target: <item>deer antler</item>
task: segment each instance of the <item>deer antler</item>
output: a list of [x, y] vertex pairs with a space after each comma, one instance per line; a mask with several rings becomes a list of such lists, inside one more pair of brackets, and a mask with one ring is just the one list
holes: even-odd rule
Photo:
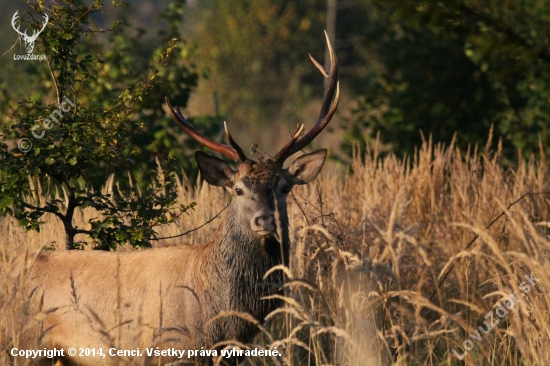
[[[297, 128], [292, 138], [276, 155], [273, 160], [277, 162], [286, 154], [288, 153], [289, 149], [293, 146], [300, 136], [303, 131], [304, 127], [303, 123], [301, 126], [297, 126]], [[284, 160], [280, 161], [284, 163]]]
[[12, 18], [12, 22], [11, 23], [14, 30], [23, 37], [25, 41], [35, 41], [38, 36], [45, 28], [46, 27], [49, 20], [48, 14], [44, 14], [45, 21], [44, 22], [42, 27], [39, 31], [35, 30], [31, 36], [27, 35], [27, 31], [26, 29], [24, 33], [19, 30], [20, 24], [16, 29], [15, 23], [18, 17], [18, 11], [16, 11]]
[[12, 18], [11, 24], [14, 30], [23, 37], [26, 38], [28, 37], [25, 30], [25, 33], [21, 32], [19, 29], [20, 25], [16, 27], [15, 23], [18, 17], [18, 11], [16, 11]]
[[224, 129], [228, 140], [230, 144], [237, 153], [238, 157], [239, 157], [239, 161], [243, 161], [247, 160], [247, 158], [241, 147], [235, 142], [230, 133], [227, 126], [227, 124], [224, 120]]
[[298, 139], [299, 135], [292, 138], [276, 155], [274, 160], [282, 165], [286, 159], [308, 145], [326, 126], [329, 123], [337, 108], [339, 100], [339, 84], [337, 80], [338, 70], [338, 62], [335, 54], [327, 34], [325, 30], [325, 35], [329, 52], [331, 64], [330, 70], [330, 74], [309, 54], [310, 58], [314, 64], [328, 80], [324, 95], [319, 117], [315, 124], [302, 138]]
[[26, 45], [27, 50], [28, 54], [32, 52], [34, 48], [34, 44], [36, 40], [40, 34], [45, 28], [48, 22], [49, 18], [47, 14], [44, 15], [45, 20], [42, 27], [38, 32], [36, 29], [30, 37], [27, 33], [26, 29], [24, 33], [19, 30], [20, 25], [16, 27], [15, 23], [18, 17], [18, 11], [16, 11], [12, 18], [12, 22], [11, 23], [14, 30], [20, 35], [21, 35]]
[[44, 21], [42, 29], [41, 29], [38, 31], [34, 31], [32, 36], [28, 37], [34, 40], [36, 40], [36, 39], [40, 33], [44, 30], [49, 20], [49, 18], [47, 14], [44, 14], [45, 21]]
[[225, 132], [231, 147], [214, 141], [198, 132], [183, 116], [178, 107], [174, 108], [171, 105], [167, 97], [165, 98], [166, 104], [172, 116], [184, 131], [191, 137], [201, 144], [212, 150], [222, 154], [228, 157], [238, 163], [247, 160], [247, 158], [240, 146], [236, 143], [230, 134], [225, 123], [224, 124]]

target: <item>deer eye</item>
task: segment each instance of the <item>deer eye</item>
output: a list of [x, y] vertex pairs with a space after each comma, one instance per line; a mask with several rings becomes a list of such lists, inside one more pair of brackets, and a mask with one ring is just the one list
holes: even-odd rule
[[242, 189], [238, 188], [237, 189], [236, 187], [235, 192], [237, 196], [242, 196], [244, 193]]

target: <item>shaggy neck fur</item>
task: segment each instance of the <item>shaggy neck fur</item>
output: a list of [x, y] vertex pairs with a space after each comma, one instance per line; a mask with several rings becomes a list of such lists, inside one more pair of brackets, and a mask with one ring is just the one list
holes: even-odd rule
[[[215, 312], [232, 311], [250, 314], [261, 323], [267, 314], [281, 306], [281, 301], [276, 299], [266, 300], [260, 300], [262, 297], [280, 293], [283, 282], [282, 271], [276, 271], [265, 279], [263, 278], [267, 271], [274, 266], [281, 264], [288, 265], [289, 249], [289, 239], [288, 220], [286, 206], [279, 209], [280, 217], [280, 227], [278, 231], [283, 237], [282, 243], [275, 237], [259, 237], [249, 229], [248, 225], [239, 222], [233, 206], [229, 209], [225, 223], [218, 230], [213, 248], [215, 261], [210, 264], [214, 270], [215, 278], [209, 279], [213, 285], [212, 291], [219, 291], [223, 296], [216, 297], [221, 301], [215, 307]], [[213, 343], [225, 340], [236, 339], [240, 341], [249, 342], [259, 332], [255, 325], [238, 317], [227, 317], [212, 325], [209, 331]], [[221, 334], [224, 329], [226, 334]]]

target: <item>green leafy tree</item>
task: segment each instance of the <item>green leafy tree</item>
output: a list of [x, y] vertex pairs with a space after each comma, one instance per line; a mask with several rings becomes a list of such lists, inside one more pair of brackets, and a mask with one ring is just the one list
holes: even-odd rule
[[500, 1], [492, 0], [483, 2], [459, 0], [445, 2], [408, 0], [402, 1], [383, 0], [377, 1], [366, 0], [351, 13], [340, 12], [340, 16], [349, 16], [348, 23], [364, 25], [350, 29], [340, 29], [343, 37], [353, 41], [355, 62], [360, 72], [351, 82], [358, 99], [358, 107], [352, 121], [346, 145], [349, 150], [352, 141], [365, 143], [375, 131], [380, 131], [383, 140], [391, 144], [399, 153], [411, 153], [420, 142], [420, 130], [426, 135], [432, 134], [436, 140], [449, 142], [455, 133], [461, 146], [485, 142], [492, 124], [497, 136], [503, 139], [506, 157], [514, 159], [518, 147], [527, 153], [539, 151], [539, 135], [544, 146], [549, 146], [550, 138], [549, 124], [550, 70], [548, 19], [550, 15], [550, 6], [547, 2], [536, 0], [504, 4]]
[[[138, 143], [148, 133], [158, 139], [154, 132], [163, 127], [152, 122], [158, 114], [164, 95], [168, 95], [175, 104], [185, 105], [191, 88], [196, 81], [196, 73], [175, 59], [188, 53], [184, 43], [172, 37], [181, 21], [182, 1], [175, 1], [162, 17], [168, 23], [164, 35], [164, 47], [150, 50], [151, 61], [141, 62], [142, 58], [132, 55], [123, 35], [125, 27], [119, 22], [106, 29], [93, 29], [89, 24], [90, 17], [102, 11], [120, 9], [127, 4], [122, 0], [107, 9], [100, 0], [86, 6], [80, 1], [66, 1], [45, 7], [42, 3], [30, 8], [35, 14], [48, 13], [49, 21], [35, 49], [48, 56], [46, 62], [31, 66], [28, 70], [38, 81], [33, 96], [17, 104], [15, 108], [9, 103], [2, 103], [3, 114], [11, 117], [12, 123], [5, 121], [1, 130], [0, 151], [0, 214], [13, 214], [27, 230], [40, 230], [41, 216], [50, 212], [62, 221], [65, 229], [67, 250], [78, 248], [80, 243], [75, 241], [75, 235], [85, 234], [92, 238], [97, 248], [106, 249], [127, 243], [136, 246], [149, 246], [156, 226], [166, 224], [192, 208], [195, 204], [176, 206], [176, 177], [173, 165], [168, 164], [166, 172], [153, 179], [140, 191], [140, 187], [129, 186], [116, 195], [102, 193], [100, 188], [109, 174], [132, 169], [141, 177], [138, 163], [146, 153], [147, 148], [137, 149]], [[99, 217], [91, 220], [89, 228], [79, 228], [72, 225], [76, 208], [94, 207]], [[93, 36], [102, 35], [107, 30], [111, 48], [104, 49], [103, 43]], [[44, 202], [37, 196], [37, 184], [52, 187], [45, 192]], [[65, 200], [57, 199], [56, 191], [64, 192]], [[54, 103], [47, 102], [52, 92], [56, 94]], [[145, 162], [155, 161], [155, 154]]]

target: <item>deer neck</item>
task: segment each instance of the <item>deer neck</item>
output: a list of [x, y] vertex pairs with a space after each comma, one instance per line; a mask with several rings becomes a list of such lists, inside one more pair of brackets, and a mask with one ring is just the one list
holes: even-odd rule
[[[283, 280], [282, 271], [275, 271], [266, 278], [263, 277], [270, 268], [283, 263], [288, 264], [289, 248], [288, 219], [285, 212], [281, 216], [283, 223], [279, 231], [282, 235], [281, 242], [274, 237], [263, 238], [259, 237], [239, 221], [234, 208], [230, 207], [222, 224], [218, 229], [213, 242], [207, 247], [203, 277], [208, 283], [209, 293], [218, 295], [208, 299], [211, 312], [208, 316], [212, 317], [224, 311], [235, 311], [249, 314], [262, 322], [269, 313], [282, 305], [279, 299], [264, 300], [263, 297], [279, 293], [282, 286]], [[225, 326], [211, 326], [207, 331], [209, 342], [214, 343], [229, 339], [236, 339], [246, 342], [250, 342], [257, 332], [256, 326], [249, 322], [232, 316], [231, 319], [218, 321]]]
[[263, 276], [268, 269], [275, 265], [282, 264], [288, 265], [288, 259], [290, 243], [289, 237], [288, 218], [285, 206], [279, 211], [280, 221], [277, 225], [279, 229], [277, 237], [273, 236], [265, 237], [260, 237], [253, 232], [248, 227], [248, 223], [244, 224], [240, 222], [238, 216], [234, 207], [230, 207], [224, 222], [218, 230], [217, 237], [217, 247], [222, 257], [226, 267], [230, 269], [234, 267], [243, 269], [258, 270], [266, 270], [260, 275]]
[[281, 287], [283, 280], [282, 272], [277, 270], [264, 279], [264, 276], [269, 269], [277, 265], [283, 264], [288, 265], [289, 247], [288, 219], [285, 212], [280, 212], [281, 222], [279, 232], [282, 237], [281, 241], [274, 237], [259, 237], [239, 222], [234, 210], [230, 208], [224, 222], [218, 230], [213, 247], [215, 260], [212, 264], [215, 268], [216, 278], [221, 291], [226, 291], [226, 296], [223, 307], [227, 310], [235, 310], [249, 313], [259, 319], [263, 319], [268, 313], [280, 305], [277, 300], [269, 301], [257, 301], [262, 297], [276, 293]]

